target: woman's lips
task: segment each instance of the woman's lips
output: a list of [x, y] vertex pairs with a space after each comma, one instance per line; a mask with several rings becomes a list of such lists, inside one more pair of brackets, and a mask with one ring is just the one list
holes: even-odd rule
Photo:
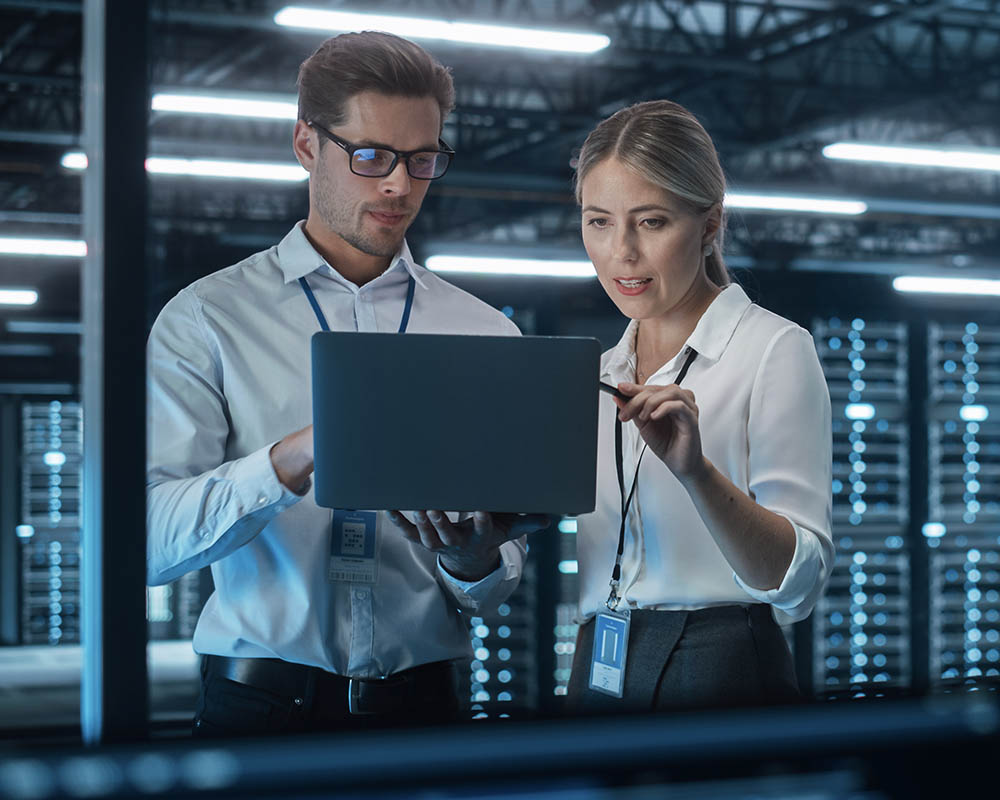
[[617, 278], [614, 281], [620, 293], [631, 296], [637, 295], [643, 293], [651, 284], [652, 278], [637, 278], [633, 279]]

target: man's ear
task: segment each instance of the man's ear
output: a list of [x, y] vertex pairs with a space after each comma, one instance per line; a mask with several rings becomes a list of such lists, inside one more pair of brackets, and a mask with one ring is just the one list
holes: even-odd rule
[[319, 144], [318, 137], [311, 127], [303, 120], [299, 119], [296, 123], [293, 132], [293, 151], [299, 163], [307, 172], [312, 173], [319, 156]]

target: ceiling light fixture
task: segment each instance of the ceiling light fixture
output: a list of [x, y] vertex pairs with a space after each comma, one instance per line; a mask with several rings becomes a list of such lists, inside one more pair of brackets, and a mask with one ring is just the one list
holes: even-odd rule
[[994, 279], [961, 278], [909, 276], [898, 276], [893, 281], [893, 288], [901, 292], [991, 296], [1000, 296], [1000, 280]]
[[607, 35], [447, 21], [445, 20], [335, 11], [293, 6], [289, 6], [278, 11], [273, 18], [276, 24], [287, 27], [328, 31], [378, 30], [414, 39], [436, 40], [485, 46], [504, 47], [572, 53], [591, 54], [607, 47], [611, 40]]
[[[210, 159], [193, 159], [153, 156], [146, 159], [146, 171], [151, 174], [275, 181], [286, 182], [299, 182], [308, 178], [308, 172], [297, 164], [237, 161]], [[71, 152], [64, 155], [61, 160], [61, 165], [68, 169], [81, 170], [86, 169], [88, 162], [85, 153]]]
[[152, 96], [151, 107], [154, 111], [273, 119], [296, 120], [298, 116], [296, 100], [266, 100], [248, 96], [157, 93]]
[[82, 331], [82, 323], [72, 321], [41, 320], [8, 320], [5, 325], [7, 332], [12, 333], [46, 334], [69, 335], [80, 335]]
[[885, 145], [849, 142], [838, 142], [823, 147], [823, 156], [832, 159], [885, 164], [1000, 172], [1000, 151], [983, 149], [977, 150], [908, 146]]
[[867, 211], [867, 204], [859, 200], [846, 200], [818, 197], [737, 193], [726, 193], [724, 203], [727, 207], [743, 209], [843, 215], [860, 215]]
[[38, 300], [38, 294], [35, 290], [4, 288], [0, 288], [0, 305], [8, 305], [25, 306], [34, 305]]
[[480, 274], [577, 278], [595, 278], [596, 274], [590, 261], [581, 261], [493, 257], [477, 257], [457, 255], [431, 255], [425, 262], [428, 269], [437, 272], [444, 272], [456, 274]]
[[38, 238], [0, 237], [0, 254], [63, 257], [82, 257], [86, 255], [87, 250], [85, 241], [79, 240]]

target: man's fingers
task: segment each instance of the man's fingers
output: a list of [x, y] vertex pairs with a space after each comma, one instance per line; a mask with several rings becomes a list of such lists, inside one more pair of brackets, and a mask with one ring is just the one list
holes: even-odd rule
[[475, 511], [472, 518], [474, 530], [476, 537], [481, 540], [485, 539], [493, 533], [494, 521], [490, 513], [482, 511]]
[[420, 543], [420, 536], [416, 526], [407, 520], [399, 510], [390, 510], [386, 512], [391, 522], [399, 529], [403, 536], [412, 542]]
[[428, 549], [434, 551], [441, 549], [443, 545], [434, 526], [430, 521], [426, 512], [422, 511], [415, 511], [414, 517], [419, 535], [421, 544]]
[[547, 515], [539, 514], [498, 513], [492, 515], [494, 526], [505, 532], [505, 538], [508, 540], [548, 528], [552, 521]]
[[451, 522], [443, 512], [436, 510], [427, 511], [427, 516], [435, 531], [440, 541], [446, 546], [457, 546], [461, 544], [463, 540], [461, 533]]
[[549, 527], [552, 521], [548, 516], [540, 514], [529, 514], [525, 515], [518, 515], [511, 525], [511, 531], [519, 536], [525, 534], [532, 533], [543, 530]]

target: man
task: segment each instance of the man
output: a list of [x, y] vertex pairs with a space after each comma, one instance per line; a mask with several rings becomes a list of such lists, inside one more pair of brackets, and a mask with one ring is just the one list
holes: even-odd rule
[[[416, 512], [412, 523], [393, 511], [350, 515], [317, 507], [310, 492], [313, 452], [309, 382], [309, 339], [322, 326], [333, 330], [516, 335], [518, 330], [504, 315], [415, 264], [403, 236], [418, 212], [430, 181], [443, 175], [453, 154], [439, 137], [454, 96], [450, 73], [417, 45], [388, 34], [364, 33], [332, 37], [302, 64], [299, 75], [299, 117], [293, 133], [293, 152], [309, 174], [309, 214], [278, 245], [191, 284], [166, 305], [151, 331], [149, 349], [148, 583], [162, 584], [210, 563], [215, 585], [194, 634], [194, 648], [201, 654], [203, 683], [194, 732], [204, 735], [330, 729], [355, 720], [450, 719], [459, 712], [457, 660], [468, 655], [469, 637], [459, 612], [494, 606], [511, 593], [520, 579], [525, 553], [522, 534], [545, 526], [543, 518], [476, 515], [456, 525], [439, 512]], [[348, 532], [368, 544], [370, 557], [359, 571], [338, 568]]]

